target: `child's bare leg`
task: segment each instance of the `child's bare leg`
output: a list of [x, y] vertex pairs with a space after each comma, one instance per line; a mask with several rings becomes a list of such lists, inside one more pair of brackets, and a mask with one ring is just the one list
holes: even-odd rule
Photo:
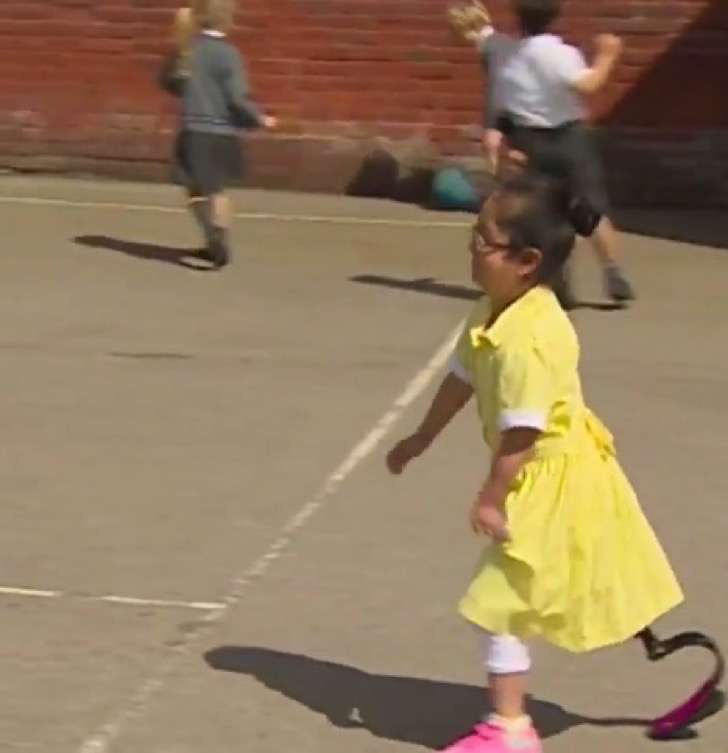
[[223, 193], [219, 193], [212, 196], [211, 200], [212, 206], [212, 210], [213, 224], [218, 227], [228, 230], [231, 224], [232, 218], [232, 206], [229, 197]]
[[489, 674], [489, 689], [491, 704], [494, 713], [503, 719], [508, 720], [519, 719], [525, 716], [525, 698], [528, 675], [525, 671], [521, 673], [501, 674]]
[[604, 216], [590, 239], [597, 256], [601, 262], [605, 267], [611, 265], [617, 264], [618, 260], [618, 235], [615, 227], [609, 218]]
[[513, 635], [496, 635], [477, 629], [481, 636], [485, 662], [489, 675], [489, 685], [491, 714], [481, 723], [476, 724], [470, 734], [445, 749], [446, 753], [543, 753], [538, 735], [525, 711], [526, 684], [531, 663], [528, 647]]
[[496, 635], [484, 633], [484, 657], [489, 676], [489, 686], [492, 710], [498, 717], [507, 720], [518, 719], [525, 716], [525, 694], [528, 675], [531, 665], [530, 653], [526, 645], [516, 637], [509, 635]]
[[200, 195], [190, 194], [188, 200], [188, 207], [201, 229], [204, 237], [206, 246], [210, 245], [213, 239], [213, 229], [210, 202], [208, 198]]
[[232, 205], [228, 196], [221, 192], [212, 196], [210, 200], [213, 231], [213, 239], [211, 246], [213, 260], [216, 266], [221, 267], [226, 265], [230, 262], [229, 231], [232, 220]]
[[609, 218], [604, 216], [590, 239], [597, 255], [605, 270], [605, 281], [608, 294], [616, 301], [626, 301], [635, 299], [635, 294], [630, 284], [623, 275], [618, 263], [618, 235], [615, 227]]

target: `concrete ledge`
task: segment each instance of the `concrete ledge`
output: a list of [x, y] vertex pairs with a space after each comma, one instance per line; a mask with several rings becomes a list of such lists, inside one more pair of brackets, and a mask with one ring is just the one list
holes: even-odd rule
[[[329, 193], [423, 202], [428, 199], [433, 172], [445, 165], [458, 165], [468, 172], [482, 191], [488, 182], [482, 158], [475, 156], [446, 156], [438, 153], [436, 145], [419, 136], [403, 139], [346, 137], [334, 134], [327, 136], [288, 135], [250, 138], [246, 146], [249, 169], [242, 186]], [[728, 207], [728, 131], [656, 134], [651, 131], [625, 130], [598, 132], [606, 167], [610, 192], [616, 206]], [[171, 151], [171, 138], [152, 148], [141, 135], [136, 145], [95, 141], [93, 155], [84, 155], [60, 142], [38, 144], [3, 142], [0, 146], [0, 167], [21, 172], [58, 173], [161, 182], [171, 182], [171, 169], [166, 157]]]

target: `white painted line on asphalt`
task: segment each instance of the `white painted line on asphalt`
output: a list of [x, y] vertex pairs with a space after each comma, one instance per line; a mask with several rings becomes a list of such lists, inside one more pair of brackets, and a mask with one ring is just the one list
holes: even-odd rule
[[184, 601], [139, 598], [110, 595], [96, 597], [91, 597], [87, 600], [108, 603], [136, 606], [146, 606], [164, 608], [178, 608], [205, 611], [212, 611], [225, 608], [225, 603], [210, 602]]
[[[389, 218], [373, 218], [346, 216], [293, 215], [258, 212], [239, 212], [234, 215], [237, 219], [287, 222], [375, 226], [386, 226], [420, 228], [461, 228], [468, 227], [473, 223], [465, 221], [448, 221]], [[115, 210], [139, 212], [177, 214], [186, 213], [187, 209], [158, 205], [141, 205], [113, 202], [97, 202], [29, 197], [0, 196], [0, 204], [16, 204], [20, 205]]]
[[93, 596], [79, 595], [62, 591], [56, 591], [0, 586], [0, 596], [20, 596], [26, 598], [36, 598], [55, 599], [68, 598], [93, 602], [111, 603], [120, 605], [147, 606], [163, 608], [176, 608], [209, 611], [225, 608], [225, 603], [154, 599], [150, 599], [112, 595]]
[[42, 207], [57, 207], [91, 209], [122, 210], [136, 212], [169, 213], [182, 213], [187, 211], [180, 207], [176, 207], [157, 205], [139, 205], [116, 202], [80, 201], [48, 198], [32, 197], [0, 196], [0, 203]]
[[54, 591], [30, 589], [11, 587], [0, 587], [0, 595], [19, 596], [33, 598], [60, 598], [63, 594], [59, 591]]
[[200, 620], [196, 628], [187, 632], [172, 654], [163, 662], [155, 674], [143, 681], [121, 709], [80, 746], [77, 753], [109, 753], [111, 747], [131, 723], [145, 714], [152, 699], [165, 688], [168, 678], [181, 657], [189, 653], [192, 646], [208, 629], [220, 623], [230, 610], [240, 602], [247, 587], [264, 576], [275, 562], [291, 548], [296, 536], [312, 518], [339, 489], [342, 484], [362, 462], [370, 456], [410, 405], [421, 395], [448, 360], [456, 343], [463, 325], [461, 323], [449, 336], [424, 367], [412, 379], [386, 412], [366, 435], [351, 451], [340, 465], [326, 478], [318, 491], [287, 523], [265, 553], [232, 581], [222, 609], [207, 612]]

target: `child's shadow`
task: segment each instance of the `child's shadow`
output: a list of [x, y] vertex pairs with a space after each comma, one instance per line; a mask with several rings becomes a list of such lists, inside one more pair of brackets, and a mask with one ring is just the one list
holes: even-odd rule
[[183, 267], [197, 271], [206, 271], [210, 269], [211, 265], [195, 255], [194, 251], [144, 242], [137, 242], [119, 239], [101, 235], [84, 235], [73, 238], [76, 244], [93, 248], [101, 248], [120, 253], [140, 259], [163, 262]]
[[[449, 298], [475, 301], [483, 297], [483, 292], [478, 289], [455, 284], [440, 283], [431, 277], [414, 279], [402, 279], [380, 275], [362, 274], [348, 278], [350, 281], [358, 283], [412, 291]], [[599, 311], [619, 311], [625, 309], [625, 305], [621, 303], [592, 301], [575, 301], [570, 309], [589, 309]]]
[[[205, 660], [213, 669], [250, 675], [269, 688], [327, 717], [332, 724], [341, 728], [364, 728], [376, 737], [438, 749], [459, 737], [484, 715], [486, 701], [483, 689], [474, 686], [422, 679], [371, 674], [355, 668], [319, 660], [305, 656], [256, 647], [224, 646], [205, 653]], [[592, 719], [570, 713], [557, 705], [531, 698], [529, 710], [542, 736], [551, 737], [581, 723], [602, 726], [642, 726], [647, 722], [637, 719]]]

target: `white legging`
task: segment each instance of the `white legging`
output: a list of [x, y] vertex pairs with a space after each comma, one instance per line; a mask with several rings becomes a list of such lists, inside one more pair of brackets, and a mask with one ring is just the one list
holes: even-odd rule
[[489, 674], [511, 674], [527, 672], [531, 667], [531, 660], [529, 650], [525, 643], [516, 637], [511, 635], [500, 634], [496, 635], [476, 627], [479, 635], [482, 648], [484, 664]]

